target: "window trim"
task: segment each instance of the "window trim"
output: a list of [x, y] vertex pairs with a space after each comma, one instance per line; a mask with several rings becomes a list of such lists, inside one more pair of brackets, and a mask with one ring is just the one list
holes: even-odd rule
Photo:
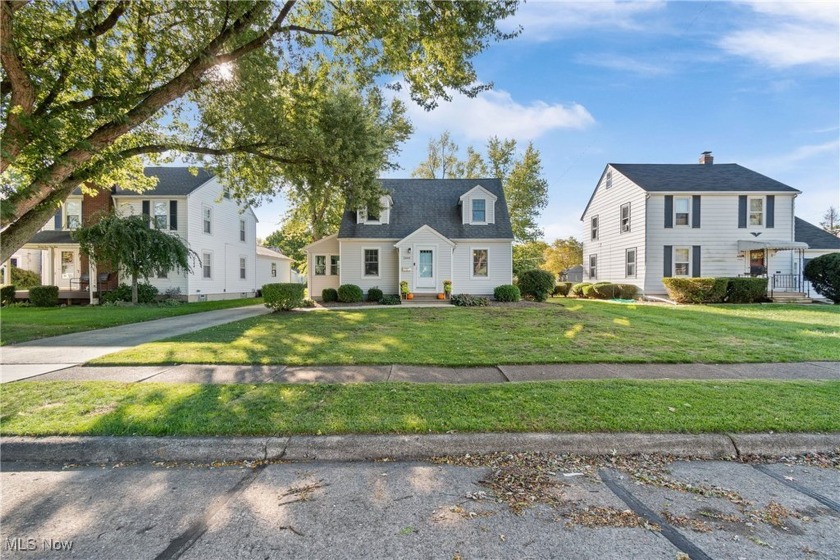
[[[692, 220], [692, 196], [674, 196], [674, 200], [673, 207], [674, 207], [673, 222], [673, 227], [682, 227], [691, 228]], [[686, 200], [687, 210], [686, 212], [678, 212], [678, 204], [680, 200]], [[686, 223], [682, 224], [678, 223], [677, 214], [686, 214]]]
[[[169, 201], [162, 199], [152, 199], [150, 202], [152, 215], [151, 216], [151, 221], [155, 228], [159, 230], [169, 230]], [[158, 205], [162, 206], [164, 210], [163, 214], [156, 213]], [[163, 228], [158, 222], [158, 218], [162, 218]]]
[[277, 264], [276, 262], [272, 262], [270, 267], [270, 277], [275, 278], [277, 277]]
[[246, 232], [247, 225], [245, 220], [244, 218], [240, 218], [239, 222], [240, 226], [239, 231], [240, 242], [246, 242], [247, 237]]
[[[471, 256], [469, 264], [470, 270], [470, 278], [476, 280], [486, 280], [490, 278], [490, 246], [470, 246], [470, 256]], [[486, 251], [486, 275], [475, 275], [475, 251]]]
[[[82, 204], [83, 206], [83, 200], [67, 200], [64, 205], [64, 212], [63, 216], [64, 218], [63, 229], [70, 230], [74, 230], [82, 227], [83, 211]], [[78, 204], [78, 214], [72, 214], [73, 217], [78, 217], [78, 223], [75, 227], [71, 227], [70, 220], [71, 215], [69, 211], [69, 204]]]
[[[315, 254], [317, 255], [313, 255], [313, 276], [327, 276], [328, 269], [327, 266], [327, 256], [329, 255], [323, 254], [319, 254], [321, 255]], [[323, 272], [319, 274], [318, 271], [318, 258], [321, 257], [324, 259], [324, 265]]]
[[[213, 280], [213, 251], [202, 250], [202, 279], [207, 280]], [[209, 264], [209, 275], [207, 274], [208, 270], [208, 262]]]
[[[625, 249], [625, 278], [637, 278], [637, 274], [638, 252], [637, 247], [634, 247]], [[633, 255], [633, 262], [631, 263], [629, 262], [629, 258], [631, 251]], [[629, 268], [632, 264], [633, 270], [632, 274], [629, 273]]]
[[[589, 262], [588, 271], [590, 280], [595, 279], [597, 280], [598, 276], [597, 277], [598, 269], [598, 257], [597, 253], [589, 254]], [[594, 259], [594, 266], [593, 263], [593, 257]], [[594, 274], [592, 273], [594, 269]]]
[[[672, 277], [684, 278], [688, 278], [692, 277], [692, 261], [693, 251], [692, 246], [673, 246], [672, 251]], [[679, 263], [687, 263], [687, 274], [677, 274], [677, 268], [678, 262], [676, 256], [678, 250], [686, 250], [688, 254], [688, 258], [687, 261], [679, 261]]]
[[613, 170], [609, 169], [606, 174], [605, 183], [605, 189], [609, 189], [613, 186], [613, 182], [612, 171]]
[[247, 280], [247, 256], [239, 255], [239, 272], [240, 270], [239, 280]]
[[[620, 234], [627, 233], [631, 232], [631, 202], [627, 202], [620, 206], [620, 216], [619, 220], [620, 226]], [[625, 227], [624, 218], [623, 213], [625, 208], [627, 209], [626, 228]]]
[[[766, 223], [766, 206], [767, 206], [765, 197], [761, 196], [748, 196], [747, 201], [747, 226], [753, 228], [764, 228]], [[755, 212], [752, 209], [752, 202], [753, 200], [761, 201], [760, 223], [756, 224], [752, 224], [752, 217]]]
[[595, 241], [599, 240], [600, 228], [600, 224], [599, 215], [595, 215], [590, 218], [590, 241]]
[[[363, 278], [377, 279], [381, 278], [381, 252], [379, 247], [362, 247], [361, 255], [362, 275]], [[367, 274], [366, 265], [367, 264], [366, 257], [366, 251], [376, 251], [377, 258], [376, 261], [377, 269], [377, 273], [374, 275]]]
[[[487, 207], [487, 199], [483, 197], [477, 197], [471, 199], [470, 206], [470, 224], [483, 225], [488, 224], [487, 218], [488, 214]], [[476, 209], [475, 204], [480, 201], [484, 204], [483, 212], [484, 216], [484, 220], [477, 220], [475, 216]]]
[[213, 231], [212, 222], [212, 208], [207, 205], [202, 205], [202, 230], [204, 234], [208, 235], [212, 235], [212, 229]]
[[331, 254], [329, 257], [329, 266], [328, 271], [330, 276], [340, 276], [340, 255]]

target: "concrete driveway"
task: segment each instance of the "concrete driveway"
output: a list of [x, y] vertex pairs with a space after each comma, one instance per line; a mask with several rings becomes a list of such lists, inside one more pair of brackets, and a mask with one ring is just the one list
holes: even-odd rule
[[0, 363], [2, 367], [0, 382], [14, 381], [84, 363], [98, 357], [146, 343], [269, 313], [272, 311], [261, 304], [244, 307], [218, 310], [136, 323], [36, 340], [0, 348]]

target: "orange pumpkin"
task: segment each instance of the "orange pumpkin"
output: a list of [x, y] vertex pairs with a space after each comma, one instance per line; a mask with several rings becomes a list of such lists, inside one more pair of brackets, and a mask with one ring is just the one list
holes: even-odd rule
[[409, 301], [410, 300], [414, 299], [414, 294], [412, 293], [408, 293], [406, 297]]
[[444, 293], [438, 293], [437, 295], [437, 299], [439, 300], [443, 300], [445, 297]]

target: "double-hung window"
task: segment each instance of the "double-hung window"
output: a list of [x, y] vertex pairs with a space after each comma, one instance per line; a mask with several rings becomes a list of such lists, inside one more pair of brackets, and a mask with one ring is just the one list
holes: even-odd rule
[[77, 201], [68, 201], [65, 206], [66, 210], [66, 228], [72, 230], [78, 229], [81, 225], [82, 212], [81, 209], [81, 202]]
[[277, 277], [277, 264], [275, 263], [271, 263], [271, 277], [273, 278]]
[[246, 257], [240, 257], [239, 262], [240, 275], [240, 279], [246, 279], [247, 261]]
[[246, 223], [244, 219], [240, 219], [239, 222], [239, 235], [241, 243], [246, 241]]
[[486, 223], [486, 200], [482, 198], [478, 199], [472, 199], [472, 223]]
[[589, 275], [590, 279], [597, 279], [597, 256], [598, 255], [594, 254], [589, 256]]
[[675, 247], [673, 250], [673, 264], [674, 268], [673, 275], [676, 277], [686, 277], [690, 276], [691, 264], [690, 260], [691, 258], [691, 247]]
[[676, 226], [690, 226], [690, 217], [691, 197], [676, 197], [674, 200], [674, 209], [675, 215], [674, 222]]
[[315, 257], [314, 274], [317, 276], [322, 276], [326, 275], [326, 255], [316, 255]]
[[489, 271], [488, 263], [489, 257], [489, 249], [472, 249], [472, 277], [484, 278], [488, 277]]
[[636, 277], [636, 248], [627, 248], [625, 255], [625, 276], [629, 278]]
[[340, 257], [337, 255], [330, 255], [330, 274], [337, 277], [340, 273]]
[[626, 203], [620, 206], [620, 233], [631, 232], [631, 207], [630, 203]]
[[363, 268], [364, 276], [369, 277], [379, 277], [379, 249], [363, 249], [363, 259], [364, 257]]
[[203, 252], [202, 257], [203, 279], [212, 279], [212, 253], [208, 252]]
[[153, 201], [153, 222], [156, 229], [168, 229], [168, 201]]
[[762, 226], [764, 222], [763, 216], [764, 212], [764, 198], [749, 198], [749, 226]]
[[212, 211], [210, 207], [206, 206], [202, 207], [203, 221], [203, 229], [204, 233], [208, 234], [212, 234]]
[[591, 219], [591, 240], [598, 240], [599, 236], [599, 220], [598, 216], [593, 216]]

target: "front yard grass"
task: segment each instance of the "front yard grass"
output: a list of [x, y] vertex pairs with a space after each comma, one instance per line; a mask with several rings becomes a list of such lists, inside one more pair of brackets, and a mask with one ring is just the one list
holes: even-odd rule
[[188, 303], [175, 306], [73, 306], [49, 308], [27, 307], [9, 307], [0, 309], [0, 345], [10, 344], [47, 337], [163, 318], [202, 312], [258, 304], [263, 302], [261, 298], [242, 299]]
[[414, 308], [278, 313], [219, 326], [99, 358], [91, 363], [102, 365], [127, 365], [180, 363], [321, 365], [336, 364], [402, 364], [456, 366], [541, 363], [710, 363], [840, 361], [840, 306], [760, 305], [730, 305], [702, 306], [622, 305], [596, 301], [556, 298], [544, 305], [454, 309]]
[[637, 432], [660, 433], [787, 432], [840, 432], [840, 381], [690, 381], [580, 380], [559, 382], [459, 385], [388, 383], [333, 385], [216, 385], [149, 383], [127, 384], [108, 382], [20, 382], [3, 385], [0, 435], [31, 435], [269, 436], [303, 434], [493, 432]]

